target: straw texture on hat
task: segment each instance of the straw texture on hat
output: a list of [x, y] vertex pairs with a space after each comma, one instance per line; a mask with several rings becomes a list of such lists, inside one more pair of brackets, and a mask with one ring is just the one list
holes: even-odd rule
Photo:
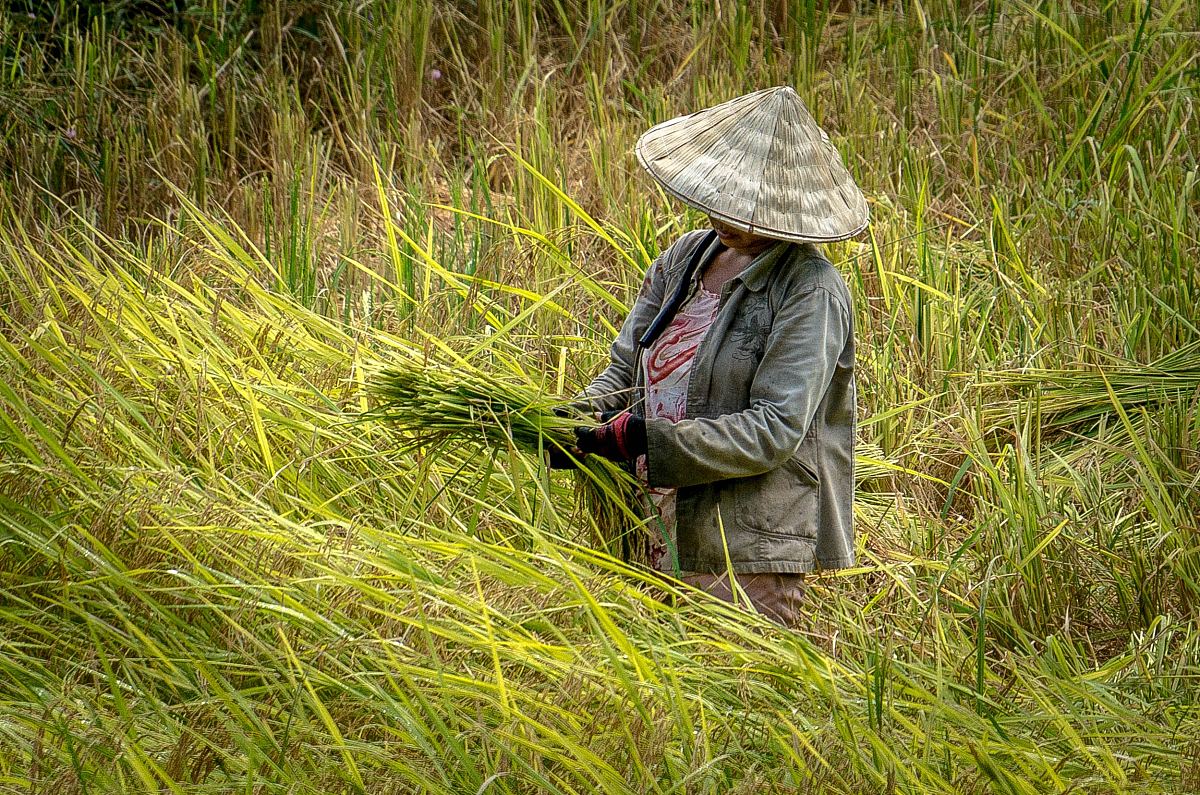
[[783, 86], [744, 95], [714, 107], [658, 124], [640, 137], [635, 150], [640, 163], [670, 194], [731, 226], [766, 237], [801, 242], [829, 242], [853, 237], [868, 226], [867, 202], [843, 164], [839, 154], [792, 88]]

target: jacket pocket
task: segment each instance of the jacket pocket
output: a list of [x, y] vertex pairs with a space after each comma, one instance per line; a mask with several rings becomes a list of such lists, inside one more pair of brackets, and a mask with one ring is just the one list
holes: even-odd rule
[[814, 471], [797, 458], [792, 456], [779, 467], [761, 475], [737, 480], [734, 492], [735, 512], [739, 526], [760, 535], [778, 538], [801, 538], [811, 541], [816, 540], [820, 485]]

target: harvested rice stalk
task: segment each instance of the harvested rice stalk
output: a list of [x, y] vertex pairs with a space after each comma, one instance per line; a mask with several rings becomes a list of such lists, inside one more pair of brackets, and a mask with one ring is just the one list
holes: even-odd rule
[[[573, 413], [563, 401], [550, 398], [529, 383], [459, 364], [453, 367], [438, 363], [398, 361], [376, 370], [368, 379], [368, 391], [377, 403], [364, 417], [389, 423], [411, 435], [415, 444], [436, 445], [449, 442], [470, 443], [489, 448], [516, 449], [534, 457], [551, 447], [569, 453], [574, 444], [574, 427], [595, 421]], [[647, 502], [642, 484], [625, 468], [595, 455], [580, 459], [575, 473], [581, 508], [594, 520], [599, 537], [593, 540], [607, 551], [638, 563], [648, 564], [651, 531], [645, 518]]]
[[1051, 369], [1035, 368], [1001, 371], [985, 375], [976, 385], [980, 388], [1002, 388], [1014, 396], [994, 402], [984, 416], [994, 423], [1007, 422], [1014, 412], [1035, 397], [1042, 427], [1086, 432], [1102, 420], [1120, 412], [1143, 408], [1153, 411], [1162, 404], [1184, 395], [1200, 394], [1200, 342], [1193, 342], [1147, 364], [1118, 363], [1105, 367], [1081, 364], [1073, 368]]

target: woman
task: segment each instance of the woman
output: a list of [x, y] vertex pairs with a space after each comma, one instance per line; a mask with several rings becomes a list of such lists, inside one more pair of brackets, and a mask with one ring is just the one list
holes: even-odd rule
[[611, 363], [580, 396], [591, 411], [618, 414], [598, 428], [577, 430], [579, 451], [635, 463], [650, 489], [667, 531], [655, 567], [728, 601], [739, 601], [742, 592], [759, 611], [785, 624], [796, 623], [805, 572], [854, 564], [852, 517], [855, 410], [853, 316], [850, 295], [841, 276], [812, 244], [858, 235], [867, 225], [867, 205], [828, 139], [791, 88], [780, 87], [754, 93], [653, 127], [637, 143], [638, 160], [670, 194], [707, 213], [713, 230], [684, 234], [651, 265], [636, 301], [611, 350]]

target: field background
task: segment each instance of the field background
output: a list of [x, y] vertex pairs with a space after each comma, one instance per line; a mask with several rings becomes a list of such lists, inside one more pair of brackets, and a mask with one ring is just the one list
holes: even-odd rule
[[[173, 14], [117, 2], [4, 4], [0, 17], [0, 791], [19, 793], [730, 793], [1025, 793], [1200, 792], [1200, 171], [1200, 7], [1195, 0], [927, 0], [739, 3], [714, 0], [183, 2]], [[631, 144], [652, 123], [777, 83], [794, 85], [837, 144], [872, 205], [869, 235], [827, 247], [856, 300], [861, 428], [857, 520], [861, 567], [814, 578], [808, 627], [795, 633], [693, 594], [667, 607], [641, 575], [592, 550], [571, 481], [515, 450], [458, 446], [427, 455], [381, 424], [356, 422], [371, 366], [414, 353], [505, 374], [554, 396], [571, 393], [595, 372], [649, 261], [671, 240], [704, 219], [667, 199], [635, 165]]]

